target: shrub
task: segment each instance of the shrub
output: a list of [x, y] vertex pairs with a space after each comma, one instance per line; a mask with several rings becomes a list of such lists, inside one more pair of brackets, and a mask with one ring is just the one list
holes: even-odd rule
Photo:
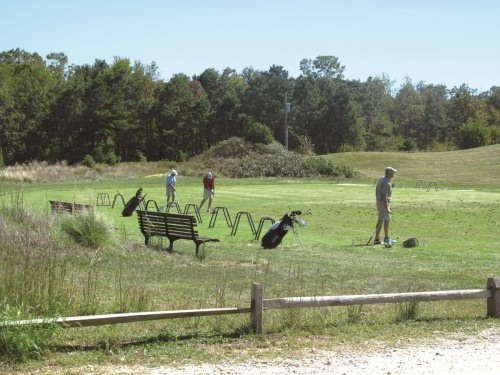
[[403, 142], [401, 146], [399, 146], [399, 148], [401, 151], [405, 151], [410, 152], [414, 151], [417, 149], [417, 145], [414, 139], [412, 138], [406, 138]]
[[112, 166], [118, 164], [120, 161], [120, 157], [116, 155], [114, 151], [110, 151], [104, 156], [104, 160], [103, 161], [107, 164]]
[[221, 170], [230, 177], [238, 178], [251, 177], [303, 177], [305, 175], [300, 162], [302, 156], [284, 151], [278, 154], [262, 154], [254, 153], [244, 158], [239, 159], [234, 158], [222, 160]]
[[73, 215], [65, 215], [62, 219], [60, 224], [63, 232], [65, 233], [77, 243], [81, 245], [93, 248], [100, 248], [112, 239], [112, 227], [102, 216], [95, 213], [80, 213]]
[[186, 162], [189, 158], [189, 154], [182, 150], [179, 150], [178, 153], [178, 160], [181, 162]]
[[211, 170], [215, 172], [223, 171], [224, 175], [234, 178], [259, 177], [297, 177], [318, 176], [341, 177], [354, 177], [354, 171], [348, 167], [335, 165], [325, 159], [305, 157], [297, 153], [285, 150], [283, 146], [276, 142], [267, 145], [261, 144], [251, 144], [239, 138], [231, 138], [212, 147], [203, 154], [192, 158], [190, 162], [184, 166], [183, 175], [199, 175], [200, 171]]
[[82, 163], [83, 165], [88, 167], [89, 168], [94, 168], [96, 164], [96, 163], [93, 157], [89, 154], [88, 154], [83, 158]]
[[271, 144], [269, 143], [275, 142], [272, 132], [269, 127], [263, 124], [256, 121], [250, 116], [242, 114], [238, 117], [238, 121], [242, 130], [243, 136], [246, 141], [252, 143]]
[[228, 139], [218, 143], [206, 151], [201, 155], [199, 155], [192, 159], [219, 158], [227, 158], [242, 157], [246, 156], [251, 152], [251, 148], [248, 143], [243, 138], [232, 137]]
[[147, 158], [146, 157], [141, 151], [137, 151], [136, 158], [137, 161], [141, 163], [145, 163], [147, 162]]
[[310, 137], [306, 135], [297, 135], [296, 138], [298, 145], [294, 151], [299, 154], [308, 156], [312, 156], [315, 155], [314, 148], [315, 147]]
[[344, 143], [342, 143], [339, 148], [338, 151], [338, 152], [342, 153], [347, 152], [351, 152], [356, 151], [356, 147], [350, 144]]
[[[490, 133], [490, 140], [491, 144], [497, 144], [500, 138], [500, 126], [491, 126], [489, 127]], [[1, 153], [0, 156], [1, 158]], [[0, 167], [1, 169], [1, 164]]]
[[460, 149], [465, 149], [479, 147], [487, 145], [489, 141], [490, 132], [487, 126], [480, 122], [475, 120], [468, 120], [466, 124], [461, 125], [458, 131], [457, 136], [457, 143]]
[[330, 161], [320, 157], [310, 157], [302, 159], [302, 166], [307, 173], [307, 175], [316, 175], [334, 177], [345, 177], [347, 178], [354, 177], [355, 173], [350, 167], [346, 166], [336, 165], [331, 162]]

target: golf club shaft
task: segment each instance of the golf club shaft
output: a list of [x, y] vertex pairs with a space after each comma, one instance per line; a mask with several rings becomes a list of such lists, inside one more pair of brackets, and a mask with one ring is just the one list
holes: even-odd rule
[[371, 236], [369, 240], [367, 241], [366, 245], [370, 245], [369, 244], [374, 236], [376, 236], [376, 234], [379, 230], [384, 222], [385, 221], [380, 221], [380, 223], [378, 223], [375, 231], [375, 234]]

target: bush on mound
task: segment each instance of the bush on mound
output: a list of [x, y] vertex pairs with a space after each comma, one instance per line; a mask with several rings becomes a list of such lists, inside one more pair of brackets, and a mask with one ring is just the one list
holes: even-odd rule
[[250, 143], [240, 138], [233, 137], [219, 143], [203, 153], [193, 158], [183, 166], [182, 171], [184, 175], [198, 176], [210, 170], [223, 175], [234, 178], [257, 177], [300, 177], [321, 176], [339, 178], [349, 178], [354, 177], [355, 173], [349, 166], [336, 165], [320, 157], [311, 157], [288, 151], [280, 144], [275, 142], [267, 145]]

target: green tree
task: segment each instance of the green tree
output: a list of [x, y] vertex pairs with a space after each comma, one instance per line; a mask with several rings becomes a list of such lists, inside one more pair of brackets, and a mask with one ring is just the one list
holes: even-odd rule
[[481, 102], [485, 112], [486, 112], [486, 117], [488, 124], [493, 128], [500, 128], [500, 86], [492, 86], [488, 91], [483, 93], [479, 95], [479, 99]]
[[205, 92], [210, 103], [211, 110], [205, 133], [208, 148], [220, 141], [238, 135], [238, 131], [234, 126], [241, 111], [241, 102], [247, 86], [241, 77], [232, 69], [227, 68], [221, 73], [214, 69], [207, 69], [199, 76], [193, 78], [200, 82]]
[[410, 80], [407, 80], [400, 89], [395, 98], [391, 118], [394, 124], [394, 133], [406, 139], [409, 138], [416, 140], [424, 119], [424, 113], [425, 107], [419, 94]]
[[357, 118], [354, 101], [347, 86], [344, 82], [330, 80], [322, 77], [318, 82], [320, 93], [319, 113], [317, 118], [311, 129], [311, 134], [317, 153], [322, 154], [337, 152], [344, 146], [348, 145], [355, 149], [362, 141], [362, 133]]
[[103, 60], [96, 60], [93, 66], [88, 65], [76, 66], [71, 67], [68, 76], [67, 84], [52, 113], [51, 123], [54, 125], [52, 129], [55, 142], [52, 148], [56, 154], [53, 156], [57, 159], [66, 159], [71, 163], [80, 162], [88, 154], [92, 155], [96, 162], [103, 162], [104, 155], [109, 152], [113, 139], [113, 133], [111, 127], [112, 115], [107, 90], [106, 77], [110, 69], [108, 64]]
[[115, 58], [107, 77], [107, 92], [109, 107], [111, 112], [110, 127], [113, 133], [116, 155], [122, 160], [136, 160], [138, 152], [146, 152], [147, 145], [151, 140], [151, 133], [153, 125], [153, 109], [156, 103], [155, 94], [158, 79], [155, 64], [149, 67], [137, 62], [132, 65], [128, 59]]
[[47, 68], [46, 63], [39, 54], [17, 49], [0, 53], [0, 75], [1, 79], [0, 88], [0, 145], [4, 151], [5, 164], [9, 165], [13, 163], [36, 159], [45, 159], [47, 138], [42, 125], [49, 115], [51, 107], [57, 97], [59, 81], [49, 68]]
[[394, 125], [391, 120], [390, 115], [394, 100], [391, 95], [393, 82], [388, 77], [384, 75], [376, 78], [369, 77], [366, 82], [353, 81], [348, 82], [349, 88], [357, 105], [356, 106], [363, 132], [365, 145], [368, 150], [382, 150], [384, 146], [383, 140], [392, 135]]
[[303, 75], [307, 77], [317, 78], [338, 79], [343, 78], [343, 74], [345, 67], [341, 65], [337, 57], [329, 55], [322, 56], [318, 56], [313, 60], [303, 59], [300, 63], [300, 69]]
[[420, 149], [424, 149], [436, 141], [446, 141], [446, 97], [447, 93], [446, 86], [442, 85], [426, 85], [421, 83], [417, 86], [417, 90], [421, 98], [424, 113], [422, 121], [415, 136], [416, 141]]
[[292, 105], [292, 109], [289, 115], [291, 119], [289, 128], [292, 135], [290, 142], [291, 149], [301, 146], [301, 137], [305, 137], [309, 139], [311, 144], [313, 143], [314, 132], [316, 127], [320, 120], [321, 114], [320, 108], [322, 100], [320, 88], [316, 83], [315, 79], [311, 76], [300, 75], [295, 81], [295, 86], [291, 100]]
[[453, 138], [456, 136], [459, 127], [470, 119], [474, 119], [476, 114], [475, 99], [476, 90], [470, 88], [464, 84], [459, 87], [455, 87], [449, 91], [450, 97], [447, 103], [446, 113], [447, 123], [446, 133], [448, 137]]
[[290, 98], [293, 94], [293, 79], [288, 76], [288, 72], [281, 66], [272, 65], [267, 72], [259, 72], [249, 68], [245, 69], [243, 73], [243, 77], [248, 87], [244, 94], [242, 112], [252, 117], [258, 122], [267, 126], [272, 130], [274, 138], [284, 144], [284, 95], [287, 94]]
[[185, 74], [177, 74], [161, 88], [159, 95], [157, 112], [158, 132], [161, 142], [161, 147], [156, 157], [160, 159], [178, 160], [182, 152], [192, 155], [198, 154], [206, 148], [206, 139], [205, 132], [210, 114], [210, 103], [204, 90], [200, 83], [195, 80], [190, 80]]

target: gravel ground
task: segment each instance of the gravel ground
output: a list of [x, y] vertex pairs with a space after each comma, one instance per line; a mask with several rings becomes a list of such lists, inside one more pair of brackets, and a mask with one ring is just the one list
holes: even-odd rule
[[477, 336], [453, 339], [444, 339], [402, 348], [394, 348], [382, 347], [362, 351], [358, 350], [347, 353], [343, 353], [332, 351], [314, 351], [304, 354], [302, 358], [288, 359], [277, 358], [270, 361], [249, 360], [241, 363], [231, 363], [188, 365], [180, 367], [163, 366], [150, 368], [138, 366], [129, 367], [125, 366], [103, 367], [90, 366], [78, 369], [81, 374], [112, 374], [189, 375], [240, 374], [244, 375], [271, 374], [371, 374], [408, 374], [412, 375], [429, 374], [472, 374], [476, 375], [500, 373], [500, 328], [491, 328], [480, 332]]

